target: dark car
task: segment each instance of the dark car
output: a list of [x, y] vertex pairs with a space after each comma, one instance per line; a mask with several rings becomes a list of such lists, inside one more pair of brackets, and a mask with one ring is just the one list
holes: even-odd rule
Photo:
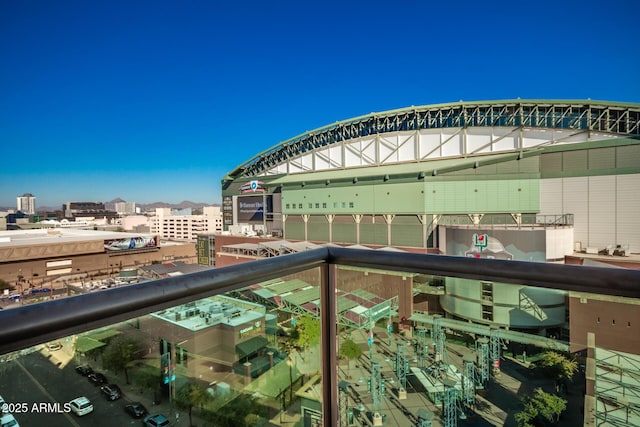
[[117, 399], [121, 397], [122, 395], [120, 388], [115, 384], [108, 384], [110, 385], [105, 385], [100, 387], [100, 389], [103, 394], [107, 399], [112, 401]]
[[136, 418], [140, 418], [144, 416], [149, 412], [147, 410], [141, 403], [137, 402], [133, 402], [125, 406], [125, 410], [131, 417]]
[[87, 376], [88, 380], [94, 385], [102, 385], [106, 383], [107, 383], [107, 378], [102, 374], [97, 372], [93, 372]]
[[80, 365], [75, 368], [76, 372], [84, 376], [87, 376], [95, 371], [89, 366], [85, 365]]

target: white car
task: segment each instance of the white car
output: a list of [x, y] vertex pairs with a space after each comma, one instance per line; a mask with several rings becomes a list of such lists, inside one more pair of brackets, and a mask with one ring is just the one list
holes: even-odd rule
[[89, 399], [83, 396], [72, 400], [70, 404], [71, 411], [78, 416], [83, 416], [92, 412], [94, 408]]
[[0, 427], [19, 427], [19, 425], [15, 418], [14, 418], [12, 414], [8, 413], [0, 413]]

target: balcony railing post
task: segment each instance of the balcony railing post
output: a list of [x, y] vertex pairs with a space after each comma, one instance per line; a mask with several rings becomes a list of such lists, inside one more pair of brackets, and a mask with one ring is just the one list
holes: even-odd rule
[[336, 362], [337, 354], [337, 305], [336, 298], [337, 265], [327, 263], [321, 267], [321, 320], [322, 376], [322, 401], [323, 427], [333, 427], [338, 425], [338, 387]]

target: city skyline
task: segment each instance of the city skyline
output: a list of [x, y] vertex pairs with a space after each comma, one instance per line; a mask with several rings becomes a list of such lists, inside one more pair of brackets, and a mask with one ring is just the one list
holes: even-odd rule
[[605, 8], [596, 1], [515, 5], [510, 2], [438, 4], [372, 2], [301, 4], [294, 2], [223, 4], [196, 1], [185, 5], [148, 1], [99, 4], [74, 1], [51, 3], [42, 1], [5, 3], [0, 8], [0, 57], [5, 65], [0, 69], [0, 131], [4, 160], [0, 180], [0, 206], [14, 206], [18, 195], [31, 192], [36, 198], [36, 206], [59, 206], [68, 201], [109, 201], [116, 197], [140, 203], [192, 201], [213, 204], [221, 203], [220, 182], [224, 175], [252, 155], [309, 130], [374, 111], [446, 102], [501, 99], [589, 99], [639, 103], [640, 95], [634, 42], [640, 38], [640, 4], [621, 0]]

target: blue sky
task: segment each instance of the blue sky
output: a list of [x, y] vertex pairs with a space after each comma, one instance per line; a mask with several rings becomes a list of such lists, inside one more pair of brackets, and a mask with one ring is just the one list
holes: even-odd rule
[[140, 203], [190, 201], [220, 203], [220, 179], [232, 169], [267, 148], [306, 131], [374, 111], [445, 102], [500, 99], [587, 99], [640, 103], [640, 73], [638, 49], [640, 38], [640, 2], [630, 0], [596, 1], [479, 2], [379, 1], [247, 1], [243, 2], [136, 0], [93, 1], [3, 0], [0, 9], [0, 206], [15, 207], [15, 197], [26, 192], [35, 194], [39, 206], [59, 207], [65, 201], [108, 201], [117, 197]]

